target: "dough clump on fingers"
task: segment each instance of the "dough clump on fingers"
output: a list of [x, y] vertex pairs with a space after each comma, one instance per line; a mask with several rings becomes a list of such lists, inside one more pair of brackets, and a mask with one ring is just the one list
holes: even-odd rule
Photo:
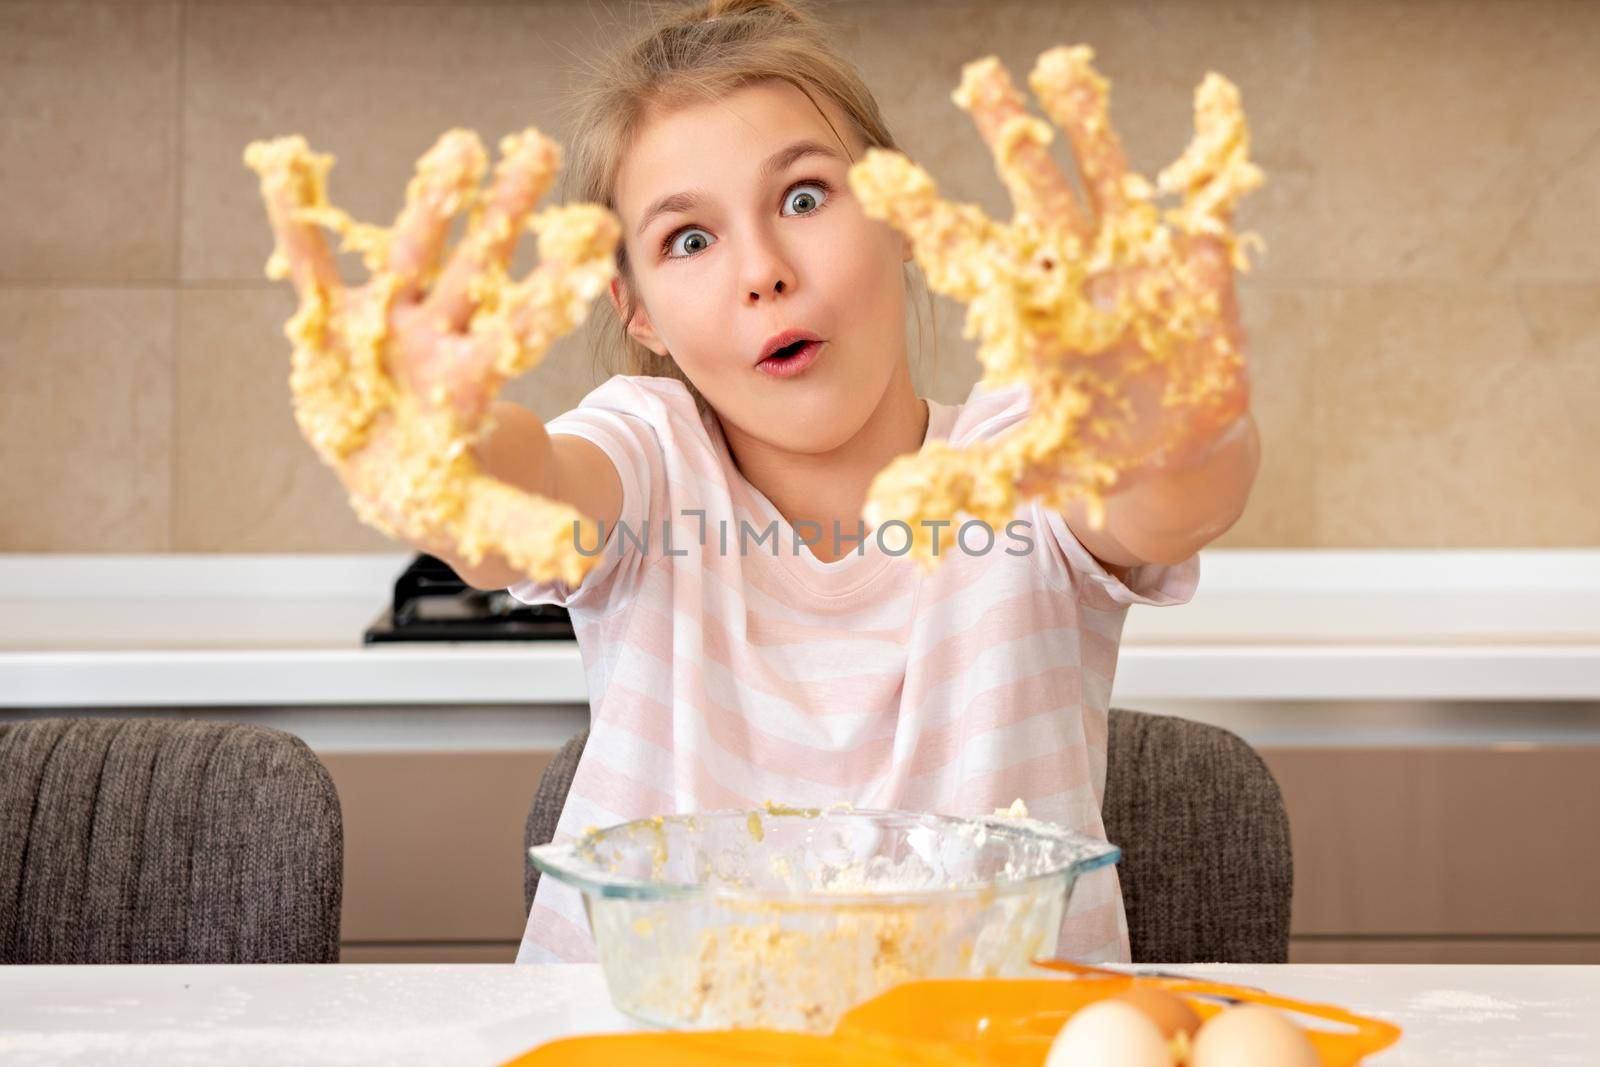
[[[488, 414], [464, 417], [452, 400], [451, 387], [477, 388], [492, 399], [504, 382], [537, 366], [553, 341], [577, 327], [615, 274], [614, 250], [621, 230], [612, 212], [594, 203], [553, 207], [534, 215], [509, 210], [481, 186], [488, 156], [472, 130], [449, 130], [421, 159], [407, 189], [407, 206], [392, 229], [358, 221], [328, 202], [326, 187], [333, 156], [314, 153], [300, 135], [255, 142], [245, 149], [245, 164], [257, 172], [278, 239], [265, 271], [273, 280], [293, 276], [301, 303], [283, 331], [293, 345], [289, 383], [297, 425], [325, 463], [340, 471], [359, 519], [396, 539], [450, 541], [466, 561], [477, 565], [492, 550], [530, 578], [577, 584], [599, 560], [598, 552], [580, 553], [578, 543], [598, 544], [593, 521], [564, 503], [521, 491], [484, 473], [470, 448], [494, 429]], [[461, 331], [439, 321], [438, 363], [429, 377], [400, 372], [392, 356], [394, 311], [408, 289], [420, 298], [442, 276], [437, 263], [400, 263], [396, 231], [415, 211], [430, 214], [442, 224], [465, 209], [468, 227], [456, 256], [473, 270], [466, 288], [472, 313]], [[529, 204], [547, 189], [562, 159], [559, 146], [531, 128], [501, 139], [495, 189], [531, 191]], [[312, 226], [339, 233], [344, 251], [358, 251], [372, 277], [366, 285], [345, 289]], [[541, 265], [518, 282], [504, 268], [519, 232], [525, 228], [537, 233]], [[320, 271], [297, 272], [291, 241], [316, 242], [325, 262]]]
[[[1248, 158], [1249, 134], [1237, 89], [1219, 74], [1209, 74], [1195, 92], [1195, 139], [1153, 184], [1127, 168], [1108, 116], [1109, 83], [1092, 68], [1090, 47], [1049, 49], [1037, 61], [1029, 83], [1047, 112], [1070, 135], [1092, 212], [1085, 212], [1047, 152], [1052, 126], [1028, 114], [1004, 67], [992, 56], [967, 64], [952, 99], [977, 121], [1016, 209], [1011, 221], [992, 220], [978, 207], [943, 200], [929, 175], [899, 152], [872, 148], [849, 172], [850, 185], [868, 213], [907, 234], [931, 287], [968, 305], [963, 336], [978, 340], [983, 383], [992, 389], [1026, 382], [1032, 406], [1028, 419], [1001, 438], [958, 450], [941, 440], [893, 461], [873, 482], [864, 511], [870, 526], [898, 519], [911, 527], [911, 555], [928, 569], [937, 562], [927, 531], [961, 511], [999, 531], [1028, 495], [1057, 510], [1080, 498], [1095, 529], [1104, 525], [1104, 497], [1121, 472], [1160, 457], [1169, 442], [1153, 442], [1136, 451], [1111, 447], [1118, 425], [1132, 413], [1123, 386], [1133, 374], [1163, 368], [1163, 407], [1195, 409], [1236, 402], [1245, 357], [1223, 314], [1224, 293], [1231, 300], [1231, 269], [1248, 270], [1244, 247], [1260, 238], [1232, 233], [1232, 212], [1238, 200], [1265, 180]], [[1162, 214], [1157, 195], [1181, 195], [1181, 203]]]

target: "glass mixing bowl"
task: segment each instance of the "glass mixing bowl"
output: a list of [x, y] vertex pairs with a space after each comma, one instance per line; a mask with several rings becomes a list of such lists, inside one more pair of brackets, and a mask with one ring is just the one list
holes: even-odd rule
[[619, 1009], [646, 1023], [676, 1028], [765, 1027], [828, 1033], [843, 1011], [903, 981], [926, 978], [1010, 976], [1026, 973], [1031, 959], [1054, 954], [1060, 923], [1074, 883], [1081, 874], [1116, 861], [1120, 851], [1108, 842], [1043, 822], [1010, 817], [964, 818], [898, 811], [769, 807], [765, 809], [674, 815], [635, 821], [530, 850], [541, 872], [581, 889], [610, 994]]

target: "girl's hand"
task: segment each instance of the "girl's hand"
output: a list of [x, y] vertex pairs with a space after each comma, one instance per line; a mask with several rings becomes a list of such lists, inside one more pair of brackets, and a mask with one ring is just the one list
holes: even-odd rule
[[[292, 278], [301, 306], [284, 330], [294, 345], [290, 384], [297, 425], [322, 458], [338, 472], [361, 519], [391, 535], [430, 545], [444, 542], [474, 564], [492, 549], [532, 577], [578, 581], [598, 557], [577, 554], [569, 531], [584, 518], [568, 507], [515, 489], [482, 473], [470, 448], [493, 430], [486, 415], [503, 383], [537, 364], [552, 341], [581, 322], [591, 301], [611, 280], [618, 227], [613, 215], [594, 204], [551, 209], [529, 219], [559, 166], [560, 148], [533, 129], [502, 139], [494, 186], [480, 204], [487, 155], [474, 132], [452, 129], [421, 158], [393, 231], [357, 222], [327, 202], [325, 186], [332, 156], [312, 154], [300, 136], [250, 144], [244, 161], [257, 172], [277, 243], [267, 275]], [[365, 285], [346, 287], [318, 225], [340, 232], [346, 249], [359, 250], [372, 277]], [[540, 232], [541, 266], [515, 284], [505, 274], [524, 226]], [[450, 221], [465, 207], [470, 210], [467, 232], [440, 271]]]
[[941, 201], [930, 178], [898, 153], [872, 150], [849, 176], [868, 213], [885, 219], [908, 235], [933, 288], [970, 304], [965, 336], [979, 337], [985, 384], [996, 388], [1021, 381], [1030, 385], [1031, 415], [1002, 439], [958, 452], [940, 443], [897, 461], [879, 475], [869, 497], [868, 518], [949, 518], [959, 509], [1001, 527], [1022, 497], [1040, 496], [1053, 508], [1082, 497], [1098, 530], [1105, 492], [1199, 457], [1248, 410], [1249, 388], [1233, 273], [1248, 266], [1230, 226], [1234, 203], [1264, 179], [1248, 157], [1248, 132], [1234, 86], [1211, 73], [1196, 92], [1196, 137], [1183, 156], [1157, 179], [1162, 193], [1183, 193], [1182, 205], [1159, 216], [1152, 184], [1130, 171], [1108, 116], [1108, 84], [1090, 67], [1091, 49], [1062, 47], [1042, 54], [1029, 80], [1048, 114], [1069, 135], [1089, 204], [1083, 205], [1047, 151], [1052, 128], [1028, 114], [1005, 69], [993, 57], [968, 64], [953, 100], [971, 113], [1017, 209], [1011, 223], [996, 223], [975, 207]]

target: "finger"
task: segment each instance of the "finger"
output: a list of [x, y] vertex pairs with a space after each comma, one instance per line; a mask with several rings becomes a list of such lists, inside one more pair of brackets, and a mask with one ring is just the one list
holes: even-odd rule
[[584, 320], [594, 299], [604, 291], [616, 273], [615, 249], [621, 230], [615, 215], [596, 204], [577, 204], [545, 210], [529, 224], [538, 234], [539, 264], [522, 283], [506, 284], [503, 268], [485, 275], [474, 298], [480, 307], [471, 324], [472, 333], [498, 343], [493, 370], [503, 381], [535, 367], [555, 340], [571, 331]]
[[359, 327], [370, 320], [375, 293], [359, 288], [336, 319], [326, 299], [318, 293], [303, 301], [298, 312], [285, 324], [284, 333], [293, 343], [289, 382], [295, 418], [304, 436], [328, 462], [362, 448], [376, 418], [394, 402], [395, 384], [384, 368], [381, 342], [377, 334]]
[[1008, 247], [997, 227], [977, 206], [952, 204], [938, 197], [936, 185], [928, 174], [899, 152], [873, 148], [847, 172], [849, 182], [866, 215], [885, 221], [912, 240], [914, 254], [932, 290], [965, 302], [974, 300], [992, 287], [995, 275], [992, 256]]
[[1264, 184], [1264, 173], [1249, 160], [1250, 135], [1236, 86], [1215, 72], [1209, 73], [1195, 92], [1195, 136], [1182, 155], [1158, 175], [1157, 185], [1164, 193], [1183, 193], [1183, 205], [1167, 214], [1170, 220], [1190, 235], [1210, 235], [1221, 239], [1228, 245], [1231, 264], [1241, 269], [1249, 269], [1241, 246], [1259, 238], [1249, 234], [1244, 241], [1233, 241], [1231, 228], [1234, 209], [1243, 196]]
[[419, 159], [415, 175], [407, 185], [406, 204], [397, 218], [386, 267], [396, 280], [396, 299], [407, 302], [414, 300], [437, 266], [453, 218], [474, 195], [486, 170], [486, 153], [476, 132], [459, 128], [448, 131]]
[[1235, 286], [1234, 250], [1225, 238], [1208, 235], [1186, 238], [1185, 247], [1189, 269], [1201, 294], [1201, 308], [1209, 318], [1209, 325], [1198, 340], [1196, 348], [1193, 391], [1200, 402], [1225, 423], [1241, 414], [1248, 405], [1249, 388], [1244, 335]]
[[288, 276], [301, 300], [330, 296], [342, 288], [337, 265], [320, 230], [304, 216], [326, 206], [326, 177], [334, 161], [333, 155], [311, 153], [304, 138], [297, 135], [250, 143], [244, 153], [244, 163], [257, 172], [275, 239], [275, 247], [266, 267], [267, 276], [276, 280]]
[[1182, 234], [1177, 246], [1180, 254], [1186, 262], [1191, 277], [1197, 289], [1203, 293], [1224, 296], [1232, 291], [1234, 274], [1230, 244], [1223, 236], [1203, 233], [1196, 235]]
[[463, 329], [473, 315], [475, 281], [483, 274], [503, 274], [528, 213], [549, 188], [562, 159], [559, 146], [532, 128], [501, 139], [495, 184], [486, 207], [475, 219], [425, 302], [429, 313], [441, 319], [451, 329]]
[[1041, 54], [1030, 76], [1030, 85], [1048, 116], [1068, 134], [1097, 224], [1109, 214], [1117, 213], [1127, 201], [1125, 186], [1128, 170], [1124, 149], [1109, 120], [1109, 83], [1092, 68], [1093, 51], [1089, 46], [1056, 47]]
[[1181, 265], [1183, 287], [1193, 302], [1190, 306], [1199, 332], [1198, 344], [1206, 359], [1229, 358], [1242, 347], [1243, 334], [1236, 290], [1236, 258], [1239, 253], [1230, 233], [1225, 230], [1221, 235], [1177, 233], [1175, 246]]
[[1048, 125], [1026, 113], [1025, 105], [1002, 64], [992, 56], [964, 65], [962, 82], [951, 98], [972, 116], [981, 136], [995, 157], [997, 170], [1009, 191], [1017, 212], [1083, 235], [1087, 230], [1087, 221], [1067, 179], [1047, 151], [1053, 135]]

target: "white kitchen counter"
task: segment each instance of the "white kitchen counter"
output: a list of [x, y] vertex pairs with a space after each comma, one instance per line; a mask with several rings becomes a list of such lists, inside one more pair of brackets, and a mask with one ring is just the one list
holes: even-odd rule
[[[393, 581], [411, 554], [365, 555], [0, 555], [0, 708], [360, 707], [365, 706], [584, 706], [588, 699], [580, 656], [573, 642], [462, 642], [364, 646], [359, 635], [389, 601]], [[1215, 706], [1292, 702], [1493, 702], [1600, 702], [1600, 550], [1217, 550], [1202, 552], [1200, 590], [1187, 606], [1129, 610], [1112, 703], [1159, 711], [1173, 702]]]
[[[13, 1065], [118, 1064], [429, 1064], [494, 1065], [557, 1037], [634, 1029], [610, 1004], [598, 966], [430, 965], [335, 965], [331, 966], [164, 966], [0, 967], [0, 1061]], [[1185, 973], [1263, 988], [1282, 995], [1338, 1005], [1399, 1024], [1403, 1031], [1399, 1043], [1367, 1060], [1374, 1067], [1459, 1064], [1592, 1064], [1600, 1041], [1600, 966], [1196, 965], [1179, 968]]]

